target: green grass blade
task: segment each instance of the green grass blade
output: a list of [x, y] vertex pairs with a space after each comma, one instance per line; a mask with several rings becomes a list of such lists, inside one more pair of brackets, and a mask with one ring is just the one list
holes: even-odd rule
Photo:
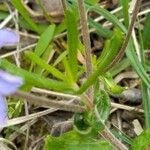
[[150, 129], [150, 100], [149, 89], [145, 83], [143, 81], [142, 83], [142, 87], [141, 85], [142, 93], [142, 97], [144, 109], [145, 121], [145, 128], [146, 128]]
[[77, 62], [77, 53], [78, 43], [78, 39], [77, 18], [74, 12], [70, 10], [66, 10], [65, 16], [67, 29], [67, 36], [68, 52], [68, 60], [70, 68], [71, 73], [75, 82], [76, 82], [77, 78], [78, 65]]
[[41, 32], [36, 24], [37, 23], [34, 23], [32, 19], [31, 19], [29, 14], [24, 7], [21, 1], [22, 0], [11, 0], [11, 2], [23, 17], [32, 28], [33, 30], [40, 34], [41, 34]]
[[41, 36], [37, 44], [34, 52], [35, 52], [37, 56], [41, 56], [44, 52], [46, 48], [47, 48], [49, 44], [53, 39], [53, 37], [55, 29], [55, 25], [53, 24], [54, 25], [49, 25], [49, 26], [44, 32]]
[[125, 69], [130, 66], [130, 62], [129, 61], [127, 58], [125, 58], [120, 62], [118, 63], [109, 70], [109, 72], [110, 72], [112, 77], [116, 76], [118, 74]]
[[127, 46], [126, 54], [128, 58], [129, 59], [131, 64], [137, 73], [145, 84], [149, 87], [150, 87], [150, 79], [148, 75], [140, 62], [137, 57], [131, 42], [130, 41], [128, 48]]
[[97, 6], [92, 6], [94, 7], [88, 6], [89, 11], [93, 11], [103, 16], [109, 21], [112, 23], [113, 23], [113, 25], [119, 28], [125, 33], [127, 32], [125, 27], [124, 26], [118, 19], [116, 19], [118, 18], [113, 15], [108, 11], [101, 7]]
[[47, 79], [34, 73], [29, 72], [23, 69], [17, 67], [13, 64], [12, 64], [8, 61], [4, 59], [1, 59], [0, 62], [0, 67], [13, 74], [23, 77], [23, 78], [27, 84], [41, 88], [51, 89], [52, 90], [61, 91], [70, 90], [70, 89], [67, 83], [56, 81], [57, 80]]
[[105, 38], [111, 38], [111, 37], [113, 34], [114, 33], [110, 30], [106, 28], [105, 28], [100, 24], [96, 22], [91, 18], [89, 16], [88, 20], [89, 24], [90, 27], [95, 29], [96, 31], [96, 33]]
[[[40, 58], [40, 59], [44, 60], [48, 65], [48, 62], [51, 60], [48, 60], [52, 58], [54, 53], [55, 53], [53, 49], [53, 46], [51, 45], [49, 45], [46, 49], [44, 53]], [[34, 72], [38, 74], [42, 74], [44, 70], [45, 69], [38, 67], [40, 66], [36, 66], [34, 69]], [[36, 54], [36, 56], [37, 56], [37, 55]]]
[[71, 73], [71, 70], [68, 62], [66, 58], [63, 60], [63, 63], [65, 68], [65, 72], [66, 78], [65, 78], [67, 83], [68, 83], [72, 88], [75, 83], [73, 77]]
[[34, 53], [32, 52], [28, 52], [25, 54], [27, 58], [28, 58], [33, 62], [40, 66], [40, 67], [44, 69], [55, 77], [59, 79], [64, 80], [65, 78], [65, 77], [59, 70], [52, 66], [46, 63], [47, 62], [43, 60]]
[[[142, 91], [142, 98], [144, 109], [145, 120], [145, 124], [146, 128], [150, 129], [150, 100], [149, 89], [147, 85], [142, 81], [141, 87]], [[142, 37], [140, 25], [139, 26], [139, 33], [140, 47], [141, 45], [140, 49], [140, 53], [141, 63], [146, 71], [146, 65], [145, 65], [146, 63], [144, 55], [144, 46], [148, 46], [143, 44], [145, 43], [144, 42]], [[149, 26], [144, 26], [147, 27]], [[150, 41], [150, 36], [149, 39]]]
[[61, 53], [55, 61], [53, 65], [54, 66], [55, 66], [61, 62], [62, 60], [63, 62], [64, 57], [65, 59], [68, 53], [68, 51], [65, 51]]
[[129, 6], [129, 0], [119, 0], [121, 1], [122, 9], [123, 7], [122, 11], [124, 18], [124, 23], [127, 28], [129, 25], [129, 16], [128, 12]]
[[142, 37], [143, 41], [144, 49], [148, 49], [150, 45], [150, 12], [147, 16], [144, 26], [143, 33], [142, 32]]

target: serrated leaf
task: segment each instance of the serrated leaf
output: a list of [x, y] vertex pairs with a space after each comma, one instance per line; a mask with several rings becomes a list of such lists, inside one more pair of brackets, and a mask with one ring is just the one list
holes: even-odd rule
[[102, 122], [103, 123], [107, 120], [110, 113], [111, 105], [110, 99], [108, 93], [106, 91], [102, 90], [100, 90], [100, 92], [95, 95], [95, 100], [94, 98], [95, 106], [95, 111], [97, 111], [96, 114], [97, 112], [100, 119]]
[[72, 131], [67, 133], [66, 133], [59, 137], [57, 137], [47, 136], [45, 140], [45, 145], [44, 150], [75, 150], [106, 150], [115, 150], [110, 144], [105, 141], [99, 140], [94, 139], [94, 137], [81, 135], [78, 133], [74, 131]]

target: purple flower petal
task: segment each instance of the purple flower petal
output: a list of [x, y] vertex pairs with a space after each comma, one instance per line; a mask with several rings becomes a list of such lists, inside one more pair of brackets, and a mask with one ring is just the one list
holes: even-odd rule
[[20, 38], [20, 36], [15, 32], [10, 29], [0, 29], [0, 48], [4, 46], [15, 45], [19, 42]]
[[6, 123], [8, 118], [7, 115], [7, 105], [3, 96], [0, 96], [0, 126], [2, 126]]
[[12, 75], [1, 70], [0, 71], [0, 95], [4, 96], [14, 93], [23, 83], [23, 79], [20, 77]]

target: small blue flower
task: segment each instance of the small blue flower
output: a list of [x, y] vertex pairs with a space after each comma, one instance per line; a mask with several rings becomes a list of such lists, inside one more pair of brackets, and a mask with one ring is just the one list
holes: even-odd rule
[[[23, 83], [23, 79], [21, 77], [10, 75], [12, 74], [7, 73], [4, 71], [0, 70], [0, 126], [3, 126], [6, 122], [8, 117], [7, 116], [7, 104], [5, 100], [5, 96], [7, 96], [15, 92]], [[2, 48], [4, 46], [15, 45], [19, 42], [20, 38], [18, 34], [10, 29], [0, 29], [0, 48]]]
[[18, 34], [12, 30], [8, 28], [4, 29], [0, 29], [0, 48], [2, 48], [4, 46], [11, 46], [15, 45], [20, 41], [20, 37], [19, 34]]
[[6, 123], [7, 119], [7, 105], [5, 100], [5, 96], [7, 96], [15, 92], [23, 83], [23, 79], [20, 77], [12, 75], [1, 70], [0, 71], [0, 126], [2, 126]]

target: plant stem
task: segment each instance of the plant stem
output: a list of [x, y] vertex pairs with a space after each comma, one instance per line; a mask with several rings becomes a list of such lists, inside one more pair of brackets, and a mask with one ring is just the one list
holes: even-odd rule
[[[85, 57], [86, 63], [87, 75], [87, 79], [92, 73], [92, 68], [91, 53], [91, 45], [89, 33], [88, 29], [87, 18], [84, 5], [84, 0], [78, 0], [79, 11], [80, 15], [80, 19], [82, 30], [81, 28], [82, 32], [82, 35], [83, 41], [85, 48]], [[93, 100], [93, 89], [94, 88], [90, 87], [87, 93], [87, 94], [91, 100], [92, 102]]]

